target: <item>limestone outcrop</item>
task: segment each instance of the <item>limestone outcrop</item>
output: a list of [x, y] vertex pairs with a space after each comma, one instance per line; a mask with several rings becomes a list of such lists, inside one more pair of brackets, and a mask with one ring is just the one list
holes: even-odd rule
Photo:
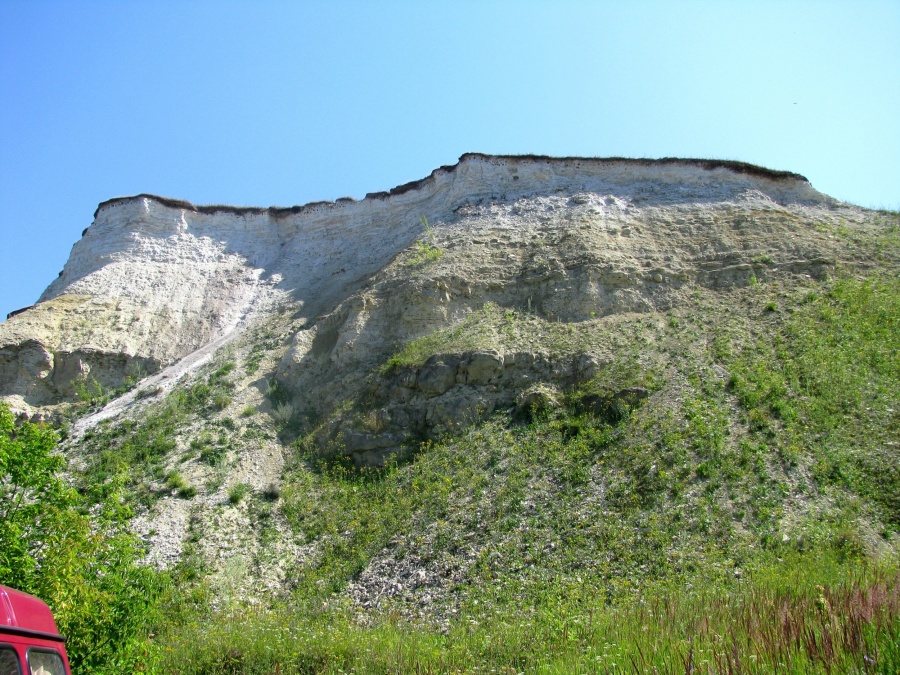
[[[381, 466], [499, 413], [513, 424], [559, 409], [580, 410], [610, 423], [637, 406], [663, 410], [681, 396], [679, 375], [661, 389], [617, 369], [633, 366], [638, 374], [670, 371], [693, 341], [654, 345], [676, 328], [714, 336], [717, 317], [748, 311], [747, 299], [763, 288], [812, 288], [838, 268], [865, 268], [886, 228], [871, 211], [836, 201], [814, 190], [802, 176], [733, 162], [469, 156], [418, 181], [381, 193], [289, 208], [201, 206], [147, 194], [101, 203], [61, 274], [34, 305], [0, 323], [0, 400], [22, 415], [41, 420], [68, 411], [76, 413], [63, 448], [75, 468], [120, 451], [131, 432], [152, 441], [155, 453], [130, 467], [136, 492], [147, 498], [133, 525], [148, 543], [148, 561], [170, 566], [190, 550], [231, 584], [237, 558], [255, 561], [245, 588], [285, 589], [297, 564], [316, 557], [316, 541], [305, 542], [279, 511], [278, 494], [298, 464], [326, 457], [361, 467]], [[354, 596], [363, 607], [379, 598], [380, 579], [393, 577], [376, 562], [361, 574]], [[95, 408], [68, 405], [84, 394], [127, 385], [133, 389]], [[409, 569], [388, 551], [378, 555], [392, 569]], [[707, 363], [703, 367], [725, 386], [728, 374]]]
[[[290, 307], [302, 320], [277, 374], [301, 398], [315, 386], [314, 408], [364, 384], [353, 365], [382, 362], [393, 348], [463, 318], [487, 302], [552, 321], [579, 322], [613, 314], [663, 309], [686, 300], [684, 288], [694, 283], [720, 288], [772, 273], [819, 274], [834, 262], [834, 246], [810, 229], [815, 220], [853, 218], [855, 210], [815, 191], [802, 176], [731, 162], [486, 156], [471, 153], [422, 180], [356, 201], [349, 198], [288, 208], [206, 207], [150, 195], [113, 199], [100, 205], [59, 276], [33, 306], [0, 324], [0, 398], [24, 413], [74, 398], [80, 387], [115, 388], [176, 363], [214, 341], [237, 334], [278, 307]], [[466, 369], [467, 386], [488, 387], [509, 353], [498, 350], [498, 361], [479, 353]], [[419, 396], [444, 396], [449, 371], [427, 370], [417, 372]], [[431, 407], [430, 419], [459, 416]], [[470, 401], [450, 408], [474, 410], [482, 404]]]

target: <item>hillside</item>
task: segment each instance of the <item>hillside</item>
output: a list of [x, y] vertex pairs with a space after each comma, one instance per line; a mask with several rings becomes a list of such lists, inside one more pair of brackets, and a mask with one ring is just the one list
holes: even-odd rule
[[[791, 588], [800, 600], [849, 578], [858, 589], [884, 588], [887, 643], [900, 634], [897, 565], [900, 493], [900, 217], [835, 201], [817, 191], [801, 176], [734, 162], [467, 156], [422, 180], [362, 199], [269, 209], [204, 206], [148, 195], [103, 202], [60, 275], [35, 305], [0, 324], [0, 400], [22, 419], [63, 424], [69, 481], [94, 504], [122, 495], [146, 549], [142, 555], [192, 607], [147, 643], [163, 671], [176, 667], [164, 649], [197, 649], [199, 667], [225, 672], [302, 672], [365, 670], [359, 649], [375, 636], [416, 646], [403, 659], [379, 652], [384, 673], [421, 667], [477, 673], [501, 663], [510, 672], [607, 672], [684, 660], [688, 633], [719, 655], [747, 649], [721, 606], [720, 646], [685, 607], [724, 595], [748, 606], [804, 569]], [[675, 602], [685, 631], [639, 657], [608, 638], [618, 629], [609, 608], [624, 612], [623, 628], [657, 620], [630, 614], [650, 602]], [[291, 624], [313, 636], [324, 625], [341, 628], [329, 642], [294, 637], [296, 654], [253, 671], [257, 642], [279, 646]], [[865, 640], [832, 663], [806, 648], [796, 670], [856, 663]], [[764, 673], [783, 657], [754, 646]], [[539, 670], [552, 651], [562, 660]], [[678, 595], [697, 586], [705, 595]]]
[[[659, 210], [658, 226], [666, 227], [665, 217], [690, 204], [718, 204], [734, 212], [718, 214], [732, 220], [746, 216], [754, 202], [771, 211], [772, 226], [779, 228], [782, 217], [775, 205], [788, 202], [802, 209], [829, 210], [830, 200], [814, 191], [802, 177], [735, 164], [702, 162], [525, 158], [464, 155], [457, 165], [438, 169], [426, 179], [356, 201], [349, 199], [290, 208], [203, 207], [147, 195], [101, 203], [58, 278], [47, 289], [36, 306], [5, 321], [0, 339], [3, 351], [0, 390], [14, 407], [47, 405], [73, 395], [73, 383], [87, 375], [105, 387], [120, 386], [129, 371], [151, 374], [221, 337], [238, 332], [255, 317], [292, 302], [296, 314], [310, 322], [331, 312], [372, 281], [393, 259], [418, 238], [425, 218], [456, 247], [472, 246], [476, 253], [488, 243], [465, 238], [511, 232], [491, 248], [490, 255], [505, 254], [505, 246], [553, 232], [570, 232], [576, 247], [582, 238], [588, 256], [610, 236], [617, 244], [602, 260], [593, 255], [595, 283], [604, 284], [602, 273], [642, 282], [666, 271], [662, 260], [633, 258], [656, 233], [648, 219], [646, 234], [631, 233], [630, 226]], [[686, 264], [707, 264], [713, 277], [733, 247], [722, 232], [692, 242], [702, 221], [679, 225], [685, 245], [708, 248], [672, 252], [689, 255]], [[528, 261], [502, 259], [513, 275]], [[485, 274], [477, 268], [459, 270], [463, 286], [469, 273]], [[599, 308], [601, 312], [632, 309], [624, 305]], [[454, 271], [445, 269], [446, 279], [430, 278], [448, 285]], [[666, 254], [659, 245], [651, 243], [654, 254]], [[482, 255], [485, 265], [498, 262]]]

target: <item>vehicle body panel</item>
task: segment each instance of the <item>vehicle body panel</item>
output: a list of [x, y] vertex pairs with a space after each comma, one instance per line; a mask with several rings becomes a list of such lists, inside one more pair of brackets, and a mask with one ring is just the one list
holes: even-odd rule
[[[42, 652], [58, 654], [64, 668], [63, 675], [71, 675], [65, 647], [65, 638], [59, 634], [52, 613], [46, 603], [31, 595], [0, 585], [0, 650], [5, 649], [8, 657], [10, 649], [16, 652], [23, 672], [53, 673], [53, 670], [39, 669], [35, 670], [34, 662], [48, 659], [41, 656]], [[29, 651], [32, 657], [31, 671], [28, 665]]]

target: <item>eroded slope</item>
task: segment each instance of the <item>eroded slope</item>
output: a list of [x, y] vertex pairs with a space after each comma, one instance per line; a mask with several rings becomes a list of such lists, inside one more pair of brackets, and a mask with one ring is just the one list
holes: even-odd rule
[[[251, 318], [292, 301], [308, 320], [330, 311], [410, 244], [421, 231], [421, 220], [481, 226], [467, 215], [492, 204], [510, 206], [522, 198], [521, 211], [499, 219], [514, 230], [517, 218], [532, 227], [542, 220], [553, 220], [553, 209], [567, 209], [567, 197], [587, 195], [578, 216], [619, 223], [618, 212], [721, 202], [754, 202], [793, 209], [829, 209], [834, 203], [811, 188], [803, 177], [737, 163], [682, 160], [651, 161], [464, 155], [457, 165], [440, 168], [425, 179], [356, 201], [348, 199], [289, 208], [196, 207], [188, 203], [149, 195], [112, 200], [101, 204], [62, 272], [42, 296], [38, 304], [0, 324], [0, 395], [22, 413], [73, 398], [82, 383], [109, 390], [173, 363], [212, 342], [240, 332]], [[618, 275], [647, 269], [617, 255], [615, 246], [604, 263], [610, 276], [600, 275], [588, 283], [616, 286]], [[639, 302], [622, 291], [596, 287], [589, 294], [616, 295], [612, 310]], [[545, 273], [540, 259], [534, 256], [525, 281]], [[615, 230], [628, 238], [628, 225]], [[524, 263], [503, 259], [484, 263]]]
[[[688, 519], [694, 523], [740, 513], [726, 529], [730, 541], [753, 547], [761, 536], [791, 535], [808, 511], [831, 512], [806, 464], [785, 468], [778, 454], [760, 453], [758, 483], [722, 482], [708, 489], [707, 445], [740, 461], [752, 428], [729, 386], [731, 364], [719, 355], [719, 338], [740, 350], [745, 336], [764, 337], [782, 297], [792, 306], [833, 276], [896, 267], [896, 246], [878, 244], [897, 224], [817, 193], [801, 177], [723, 164], [467, 156], [418, 183], [366, 199], [283, 210], [196, 206], [145, 196], [103, 205], [63, 273], [37, 306], [0, 325], [0, 383], [5, 398], [27, 412], [72, 395], [80, 384], [97, 379], [107, 388], [161, 369], [104, 412], [76, 422], [69, 450], [84, 486], [126, 479], [155, 564], [191, 564], [217, 581], [222, 594], [288, 589], [319, 581], [366, 609], [409, 600], [405, 613], [447, 615], [466, 598], [459, 585], [500, 570], [502, 555], [525, 556], [535, 567], [515, 583], [535, 583], [543, 573], [607, 556], [607, 580], [631, 565], [652, 565], [652, 550], [642, 548], [640, 509], [704, 507]], [[579, 425], [615, 426], [639, 408], [614, 445], [628, 461], [570, 450]], [[618, 518], [626, 524], [593, 533], [583, 550], [558, 553], [553, 527], [575, 528], [563, 511], [570, 505], [578, 519]], [[323, 470], [323, 465], [365, 470], [400, 458], [414, 462], [375, 486]], [[537, 411], [551, 415], [540, 433], [557, 434], [548, 446], [536, 439], [521, 452], [513, 431]], [[699, 527], [665, 553], [695, 566], [708, 530]], [[778, 494], [764, 504], [782, 517], [763, 525], [748, 496], [761, 484]], [[729, 441], [702, 436], [701, 423], [728, 430]], [[680, 451], [677, 471], [655, 460]], [[660, 446], [659, 428], [679, 442]], [[618, 552], [625, 542], [637, 552], [626, 560]], [[421, 448], [445, 440], [433, 456]]]

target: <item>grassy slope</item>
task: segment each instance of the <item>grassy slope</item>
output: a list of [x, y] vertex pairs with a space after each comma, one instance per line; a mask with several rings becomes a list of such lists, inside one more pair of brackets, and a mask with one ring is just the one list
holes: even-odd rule
[[[712, 297], [698, 294], [698, 312], [673, 316], [664, 324], [647, 317], [635, 318], [633, 348], [586, 389], [650, 383], [656, 391], [647, 404], [612, 426], [584, 412], [578, 402], [585, 390], [570, 393], [565, 409], [547, 413], [523, 426], [501, 416], [461, 436], [423, 449], [409, 465], [363, 474], [334, 465], [297, 462], [282, 494], [284, 510], [300, 535], [319, 545], [320, 555], [297, 571], [298, 586], [290, 602], [236, 621], [222, 613], [174, 627], [161, 646], [161, 654], [179, 654], [190, 645], [196, 669], [177, 656], [163, 667], [186, 672], [273, 672], [278, 663], [284, 672], [409, 672], [422, 671], [572, 672], [639, 671], [649, 663], [679, 673], [689, 661], [702, 669], [724, 670], [727, 662], [757, 671], [862, 668], [877, 655], [879, 672], [896, 672], [900, 617], [896, 558], [883, 557], [896, 547], [898, 524], [898, 401], [900, 397], [900, 280], [891, 276], [852, 278], [802, 288], [750, 287], [743, 299], [745, 312], [723, 323], [704, 318]], [[355, 623], [356, 611], [339, 592], [385, 549], [395, 561], [412, 556], [420, 567], [447, 571], [454, 583], [438, 586], [426, 611], [415, 592], [383, 602], [368, 628]], [[663, 357], [652, 364], [641, 359], [649, 344]]]
[[[895, 223], [870, 246], [875, 272], [820, 282], [754, 284], [732, 294], [726, 307], [720, 295], [698, 289], [691, 310], [616, 319], [617, 357], [595, 380], [567, 394], [563, 408], [538, 414], [527, 425], [502, 414], [458, 437], [424, 447], [410, 463], [380, 471], [357, 472], [298, 451], [281, 492], [280, 508], [315, 555], [296, 565], [293, 595], [266, 608], [211, 608], [201, 582], [148, 646], [147, 669], [163, 672], [639, 672], [653, 664], [663, 672], [705, 671], [793, 672], [896, 672], [900, 665], [900, 584], [897, 556], [900, 483], [900, 282], [894, 268], [899, 248], [896, 214], [884, 215]], [[420, 363], [433, 353], [478, 347], [542, 344], [564, 353], [592, 344], [591, 331], [609, 329], [612, 323], [557, 324], [488, 307], [460, 326], [406, 345], [382, 370]], [[429, 583], [380, 596], [366, 613], [349, 600], [364, 571], [380, 561], [427, 574]], [[613, 425], [590, 414], [583, 404], [586, 394], [636, 385], [653, 390], [650, 400]], [[147, 438], [164, 439], [168, 420], [162, 417]], [[108, 463], [123, 441], [100, 443]], [[138, 429], [124, 440], [137, 453], [143, 448]]]

